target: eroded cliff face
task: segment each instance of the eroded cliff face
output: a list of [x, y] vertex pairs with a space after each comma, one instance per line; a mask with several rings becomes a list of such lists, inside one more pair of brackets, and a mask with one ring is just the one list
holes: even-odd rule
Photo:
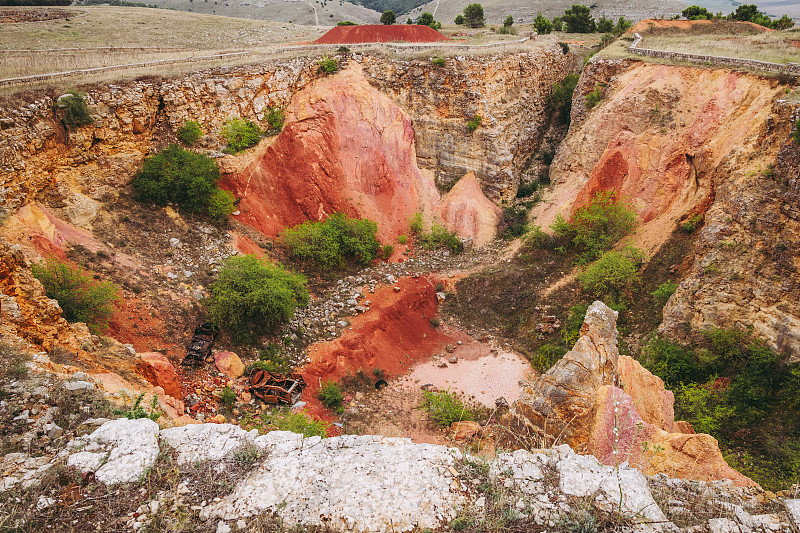
[[[573, 119], [568, 136], [557, 152], [551, 168], [551, 179], [556, 185], [551, 196], [535, 210], [538, 225], [547, 226], [558, 213], [568, 213], [587, 202], [598, 190], [613, 190], [632, 200], [644, 224], [638, 235], [639, 244], [650, 251], [658, 247], [674, 229], [677, 220], [713, 196], [715, 170], [732, 154], [742, 150], [743, 141], [755, 136], [771, 114], [772, 103], [784, 89], [777, 82], [751, 75], [720, 69], [692, 68], [636, 62], [610, 61], [589, 65], [583, 75], [573, 99]], [[603, 95], [600, 103], [591, 110], [586, 110], [586, 95], [597, 90]]]
[[[513, 198], [526, 162], [542, 139], [547, 119], [546, 99], [555, 83], [563, 79], [573, 68], [575, 57], [553, 46], [522, 53], [502, 55], [446, 58], [446, 67], [434, 67], [427, 61], [387, 61], [383, 58], [367, 56], [363, 59], [364, 71], [370, 82], [390, 97], [412, 117], [416, 136], [419, 166], [434, 173], [437, 185], [446, 190], [468, 172], [474, 172], [485, 194], [494, 201]], [[481, 125], [473, 132], [469, 132], [467, 124], [476, 114], [481, 116]]]

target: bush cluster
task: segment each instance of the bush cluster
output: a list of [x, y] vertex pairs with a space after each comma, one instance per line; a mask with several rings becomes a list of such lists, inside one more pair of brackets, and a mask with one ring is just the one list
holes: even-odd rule
[[216, 219], [222, 219], [234, 211], [235, 199], [231, 193], [218, 189], [217, 184], [220, 174], [216, 161], [208, 156], [184, 149], [176, 145], [171, 145], [160, 153], [145, 159], [141, 168], [135, 176], [132, 185], [136, 193], [138, 200], [164, 206], [172, 202], [191, 212], [204, 213]]
[[288, 249], [291, 257], [296, 260], [313, 262], [322, 269], [343, 268], [349, 260], [365, 266], [375, 259], [381, 247], [377, 237], [377, 225], [373, 220], [351, 218], [343, 213], [334, 213], [322, 222], [307, 221], [284, 232], [282, 239], [283, 243]]
[[561, 123], [564, 124], [569, 124], [571, 116], [571, 111], [573, 94], [579, 80], [578, 74], [572, 73], [566, 76], [561, 82], [557, 82], [552, 88], [547, 100], [548, 106], [552, 112], [557, 112]]
[[184, 144], [188, 146], [194, 145], [200, 138], [204, 134], [200, 124], [195, 121], [187, 121], [177, 130], [176, 134], [177, 138]]
[[436, 57], [431, 60], [433, 65], [439, 67], [443, 67], [447, 64], [446, 63], [445, 59], [441, 57]]
[[448, 230], [443, 226], [434, 222], [429, 233], [422, 232], [416, 235], [416, 242], [421, 248], [431, 250], [438, 248], [445, 248], [456, 255], [463, 251], [463, 243], [456, 234]]
[[318, 398], [324, 406], [337, 412], [343, 412], [343, 407], [342, 405], [344, 397], [341, 387], [336, 383], [332, 381], [326, 381], [322, 386], [318, 394]]
[[221, 133], [227, 144], [226, 151], [230, 153], [237, 153], [258, 143], [261, 137], [261, 131], [257, 124], [249, 120], [235, 118], [226, 122]]
[[536, 352], [528, 358], [532, 365], [539, 373], [544, 374], [569, 351], [564, 346], [551, 344], [544, 344], [538, 348]]
[[605, 252], [582, 272], [576, 276], [582, 286], [596, 297], [608, 294], [613, 294], [618, 298], [621, 291], [628, 289], [641, 281], [638, 271], [643, 262], [643, 254], [633, 246], [629, 246], [620, 251], [614, 250]]
[[280, 132], [283, 128], [285, 120], [285, 110], [281, 107], [273, 106], [275, 107], [269, 107], [265, 113], [264, 120], [269, 124], [270, 130]]
[[339, 69], [338, 62], [334, 59], [324, 56], [319, 63], [319, 72], [326, 74], [333, 74]]
[[550, 227], [554, 234], [557, 243], [567, 249], [572, 249], [584, 255], [584, 259], [590, 260], [598, 257], [615, 243], [632, 232], [636, 225], [637, 215], [630, 202], [624, 201], [613, 191], [600, 191], [586, 205], [576, 209], [569, 219], [565, 219], [562, 215], [558, 215]]
[[475, 416], [471, 410], [465, 406], [455, 393], [447, 391], [434, 392], [428, 391], [423, 392], [424, 397], [422, 406], [428, 413], [431, 419], [443, 427], [449, 427], [453, 422], [474, 420]]
[[286, 270], [280, 266], [263, 261], [251, 255], [229, 257], [225, 260], [217, 278], [211, 288], [211, 297], [208, 303], [209, 316], [213, 322], [228, 330], [237, 342], [252, 342], [255, 335], [273, 331], [276, 327], [292, 318], [296, 307], [308, 305], [309, 297], [305, 277]]
[[50, 256], [45, 262], [32, 265], [32, 273], [43, 285], [48, 297], [57, 301], [63, 312], [63, 317], [70, 322], [85, 322], [92, 333], [98, 334], [107, 328], [113, 311], [114, 304], [119, 298], [118, 294], [121, 289], [111, 281], [98, 282], [79, 268]]
[[55, 106], [64, 110], [61, 120], [66, 128], [71, 129], [93, 123], [93, 119], [86, 100], [86, 94], [75, 91], [68, 91], [65, 95], [59, 98]]
[[474, 132], [481, 124], [482, 122], [482, 118], [481, 116], [476, 114], [471, 120], [467, 122], [467, 127], [470, 132]]

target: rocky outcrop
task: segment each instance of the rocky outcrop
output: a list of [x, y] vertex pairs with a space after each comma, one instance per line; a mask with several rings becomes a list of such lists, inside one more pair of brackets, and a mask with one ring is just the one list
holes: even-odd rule
[[661, 332], [680, 339], [709, 327], [731, 328], [753, 326], [755, 336], [764, 340], [772, 348], [796, 361], [800, 361], [800, 235], [800, 148], [791, 138], [791, 131], [800, 113], [800, 105], [779, 101], [763, 112], [770, 115], [755, 125], [755, 133], [740, 139], [738, 149], [722, 162], [713, 175], [717, 183], [715, 201], [705, 213], [704, 224], [699, 233], [695, 253], [687, 275], [665, 307]]
[[475, 246], [481, 247], [487, 244], [495, 237], [502, 213], [499, 207], [488, 199], [483, 193], [474, 173], [470, 172], [458, 181], [453, 187], [442, 199], [436, 210], [436, 214], [442, 221], [445, 227], [460, 237], [469, 238]]
[[71, 325], [61, 317], [62, 311], [57, 302], [48, 298], [42, 285], [32, 274], [20, 248], [9, 244], [4, 239], [0, 239], [0, 332], [7, 343], [16, 338], [28, 344], [31, 349], [48, 351], [58, 346], [75, 353], [79, 352], [86, 343], [92, 345], [91, 335], [84, 324]]
[[[550, 176], [555, 187], [534, 210], [537, 224], [546, 227], [558, 213], [568, 213], [587, 202], [598, 190], [614, 190], [632, 201], [645, 225], [637, 238], [643, 247], [652, 250], [659, 246], [675, 227], [675, 222], [692, 210], [702, 210], [701, 202], [713, 200], [715, 170], [731, 155], [742, 151], [742, 139], [755, 138], [769, 116], [772, 103], [783, 89], [777, 82], [752, 75], [717, 69], [692, 68], [615, 60], [594, 62], [584, 72], [573, 101], [573, 119], [568, 136], [559, 148], [553, 161]], [[601, 102], [590, 110], [586, 110], [586, 97], [591, 91], [600, 95]]]
[[431, 176], [417, 168], [413, 130], [410, 118], [391, 100], [369, 85], [357, 63], [352, 63], [345, 71], [322, 79], [296, 94], [287, 110], [287, 120], [282, 132], [251, 165], [238, 175], [228, 177], [223, 185], [241, 199], [237, 219], [268, 235], [276, 235], [285, 228], [309, 220], [320, 220], [334, 212], [344, 212], [349, 215], [377, 221], [380, 239], [390, 242], [399, 235], [407, 233], [408, 218], [417, 212], [430, 213], [439, 196]]
[[149, 382], [154, 385], [162, 387], [166, 394], [178, 399], [181, 399], [181, 387], [174, 367], [167, 357], [161, 353], [157, 352], [146, 352], [139, 355], [139, 360], [136, 367], [137, 372]]
[[632, 359], [619, 355], [617, 346], [616, 313], [601, 302], [594, 302], [587, 311], [580, 337], [572, 349], [546, 373], [527, 386], [504, 419], [529, 446], [563, 442], [581, 453], [590, 453], [607, 465], [617, 466], [626, 461], [648, 475], [664, 473], [670, 476], [708, 481], [728, 478], [738, 485], [749, 486], [755, 483], [726, 465], [715, 438], [707, 434], [677, 434], [674, 421], [672, 393], [664, 389], [663, 382]]
[[[573, 68], [574, 55], [565, 53], [554, 43], [527, 52], [484, 56], [460, 56], [446, 58], [446, 67], [433, 67], [429, 60], [403, 61], [387, 61], [376, 56], [365, 56], [362, 60], [365, 74], [372, 84], [389, 96], [412, 117], [415, 135], [419, 167], [433, 172], [438, 187], [447, 190], [468, 172], [474, 172], [485, 194], [494, 201], [513, 198], [526, 162], [542, 139], [547, 118], [546, 99], [555, 83], [563, 79]], [[481, 125], [473, 132], [468, 131], [467, 124], [476, 115], [482, 116]]]

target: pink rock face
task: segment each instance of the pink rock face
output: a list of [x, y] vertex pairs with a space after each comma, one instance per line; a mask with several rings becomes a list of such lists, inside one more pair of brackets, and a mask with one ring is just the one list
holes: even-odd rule
[[627, 356], [620, 356], [618, 362], [618, 370], [619, 378], [625, 392], [631, 396], [639, 413], [644, 421], [668, 432], [672, 432], [674, 424], [674, 393], [665, 389], [663, 381], [642, 367], [639, 362]]
[[267, 235], [277, 235], [285, 228], [309, 220], [320, 220], [337, 211], [377, 221], [380, 240], [389, 241], [408, 231], [408, 217], [417, 212], [430, 213], [439, 196], [432, 177], [417, 167], [413, 128], [409, 116], [388, 98], [369, 85], [356, 62], [344, 71], [321, 79], [295, 95], [287, 111], [287, 121], [282, 132], [266, 150], [241, 173], [226, 176], [221, 185], [241, 199], [237, 219]]
[[238, 355], [235, 352], [223, 351], [215, 354], [214, 359], [216, 368], [230, 379], [235, 379], [241, 377], [244, 373], [245, 367]]
[[502, 213], [499, 207], [489, 200], [484, 194], [474, 173], [470, 172], [460, 179], [443, 198], [436, 212], [446, 228], [455, 233], [460, 237], [467, 237], [472, 239], [475, 246], [481, 247], [491, 241], [496, 236], [496, 229]]
[[148, 352], [140, 354], [140, 360], [137, 365], [137, 370], [141, 376], [153, 385], [162, 387], [165, 394], [180, 399], [181, 395], [181, 387], [173, 365], [166, 356], [158, 352]]

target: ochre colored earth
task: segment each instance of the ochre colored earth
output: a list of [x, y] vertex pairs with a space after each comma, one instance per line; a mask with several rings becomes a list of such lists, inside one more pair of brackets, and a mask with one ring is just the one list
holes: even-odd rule
[[449, 41], [450, 39], [439, 32], [427, 26], [421, 25], [359, 25], [355, 26], [336, 26], [314, 42], [318, 44], [349, 44], [404, 41], [405, 42], [428, 42]]

